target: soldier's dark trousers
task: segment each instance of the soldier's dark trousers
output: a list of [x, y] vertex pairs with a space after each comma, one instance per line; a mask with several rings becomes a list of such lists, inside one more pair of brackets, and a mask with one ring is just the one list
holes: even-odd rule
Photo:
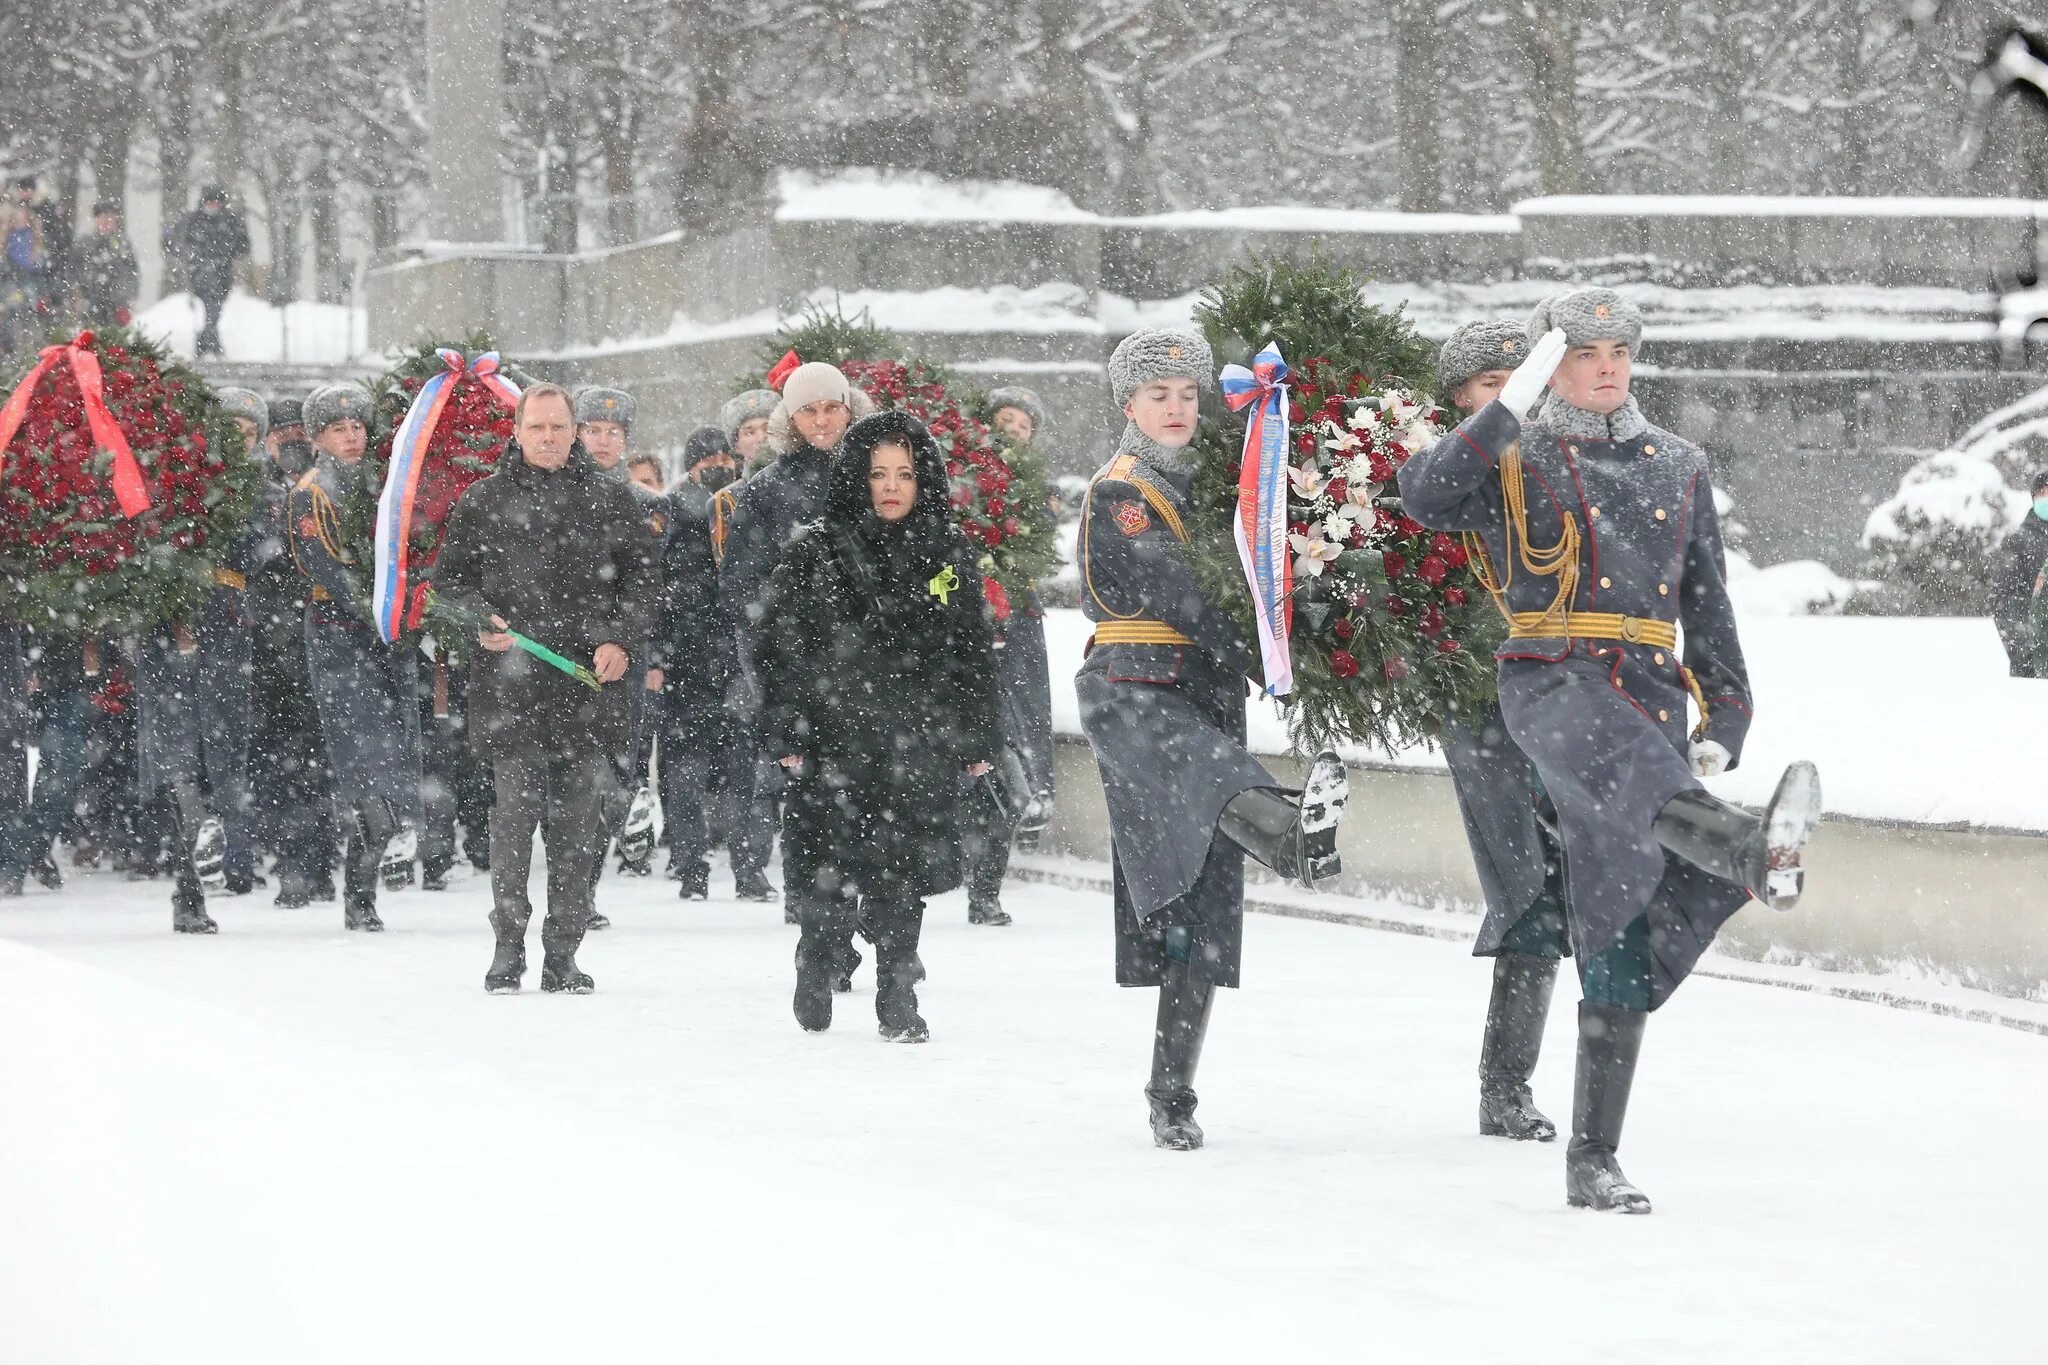
[[72, 813], [74, 802], [86, 776], [85, 751], [88, 698], [84, 688], [74, 688], [42, 696], [35, 731], [38, 738], [38, 759], [32, 795], [27, 805], [0, 832], [0, 875], [19, 876], [49, 853], [53, 842]]
[[[1636, 1011], [1650, 1010], [1652, 963], [1647, 916], [1633, 920], [1619, 941], [1578, 963], [1584, 999], [1595, 1004]], [[1553, 883], [1503, 937], [1503, 950], [1535, 957], [1556, 958], [1563, 956], [1568, 942], [1566, 922], [1567, 908], [1558, 904]]]
[[757, 756], [751, 746], [728, 734], [718, 741], [689, 745], [682, 737], [682, 727], [670, 727], [662, 740], [661, 763], [671, 860], [678, 863], [703, 862], [711, 848], [714, 824], [726, 833], [735, 878], [766, 871], [774, 835], [773, 803], [759, 791]]
[[528, 887], [534, 833], [543, 825], [547, 872], [548, 908], [541, 938], [549, 953], [573, 952], [582, 939], [593, 906], [593, 865], [604, 849], [605, 832], [598, 803], [604, 756], [593, 752], [576, 756], [495, 761], [490, 854], [493, 895], [492, 926], [501, 937], [523, 937], [533, 912]]

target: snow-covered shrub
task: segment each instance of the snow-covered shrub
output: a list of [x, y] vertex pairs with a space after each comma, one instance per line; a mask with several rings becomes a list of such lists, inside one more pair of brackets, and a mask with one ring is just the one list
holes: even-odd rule
[[1998, 458], [1977, 448], [1943, 451], [1921, 460], [1906, 473], [1897, 492], [1871, 512], [1861, 540], [1868, 554], [1862, 577], [1873, 581], [1854, 601], [1857, 611], [1878, 614], [1935, 616], [1982, 614], [1991, 553], [2025, 514], [2028, 498], [2023, 488], [2014, 487]]

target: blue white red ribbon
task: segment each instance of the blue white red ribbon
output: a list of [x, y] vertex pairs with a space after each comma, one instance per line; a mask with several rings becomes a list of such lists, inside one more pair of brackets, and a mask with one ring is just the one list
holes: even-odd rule
[[1288, 405], [1285, 380], [1289, 370], [1276, 344], [1270, 343], [1254, 357], [1251, 369], [1234, 364], [1224, 367], [1218, 379], [1226, 403], [1234, 412], [1250, 407], [1239, 480], [1238, 505], [1233, 530], [1255, 605], [1267, 694], [1278, 697], [1291, 693], [1293, 684], [1290, 644], [1292, 567], [1288, 551]]
[[392, 643], [401, 635], [411, 593], [409, 551], [416, 494], [431, 438], [447, 402], [465, 373], [473, 375], [515, 406], [521, 390], [499, 372], [501, 358], [495, 350], [470, 358], [450, 347], [436, 350], [445, 368], [423, 383], [394, 435], [391, 458], [379, 504], [374, 542], [373, 619], [383, 641]]

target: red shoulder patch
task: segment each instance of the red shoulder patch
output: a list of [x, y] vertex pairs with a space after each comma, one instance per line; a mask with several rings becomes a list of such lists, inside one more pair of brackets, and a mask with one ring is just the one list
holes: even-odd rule
[[318, 526], [316, 520], [311, 516], [301, 517], [298, 526], [298, 530], [300, 537], [308, 539], [318, 538]]
[[1148, 510], [1141, 501], [1132, 500], [1114, 504], [1112, 514], [1121, 532], [1128, 537], [1138, 536], [1152, 525]]

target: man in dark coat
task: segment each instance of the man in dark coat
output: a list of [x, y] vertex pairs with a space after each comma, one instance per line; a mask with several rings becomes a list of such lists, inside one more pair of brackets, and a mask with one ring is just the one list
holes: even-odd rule
[[307, 661], [330, 771], [348, 822], [343, 891], [346, 928], [376, 933], [385, 928], [376, 910], [378, 882], [395, 891], [410, 879], [422, 814], [417, 649], [403, 640], [387, 646], [367, 616], [355, 576], [357, 557], [368, 549], [347, 543], [342, 510], [351, 497], [370, 495], [362, 482], [374, 475], [364, 461], [372, 403], [367, 390], [352, 382], [317, 389], [304, 402], [305, 426], [318, 453], [313, 464], [295, 485], [289, 502], [293, 560], [311, 583], [304, 626]]
[[672, 874], [679, 880], [682, 900], [708, 897], [712, 817], [727, 834], [737, 899], [756, 901], [774, 900], [776, 891], [764, 873], [774, 836], [774, 807], [757, 780], [757, 757], [751, 736], [728, 702], [738, 682], [736, 626], [718, 589], [718, 570], [711, 543], [711, 501], [738, 476], [738, 462], [721, 427], [704, 427], [691, 435], [685, 445], [683, 480], [671, 496], [675, 519], [664, 555], [662, 636], [668, 661], [661, 756]]
[[912, 414], [888, 410], [854, 424], [834, 459], [824, 516], [788, 548], [763, 606], [756, 659], [767, 704], [761, 729], [766, 746], [793, 777], [782, 855], [785, 890], [801, 910], [794, 1012], [802, 1028], [818, 1032], [831, 1024], [834, 977], [860, 924], [877, 945], [877, 1021], [883, 1038], [906, 1043], [926, 1041], [913, 987], [923, 972], [917, 954], [925, 898], [961, 884], [964, 868], [961, 823], [965, 781], [985, 774], [1000, 742], [992, 637], [975, 552], [951, 518], [945, 463], [932, 436]]
[[[1479, 1129], [1482, 1135], [1549, 1142], [1557, 1128], [1535, 1105], [1529, 1084], [1537, 1063], [1559, 963], [1565, 951], [1563, 853], [1537, 814], [1547, 803], [1539, 775], [1507, 730], [1496, 704], [1481, 714], [1445, 725], [1441, 740], [1486, 907], [1473, 954], [1493, 959], [1492, 986], [1482, 1040]], [[1523, 322], [1474, 322], [1458, 328], [1440, 350], [1437, 373], [1450, 407], [1469, 415], [1490, 402], [1527, 354]], [[1492, 645], [1483, 635], [1466, 634], [1467, 646]], [[1490, 613], [1475, 624], [1482, 633], [1492, 626]]]
[[[28, 808], [29, 797], [27, 753], [30, 736], [30, 720], [27, 665], [23, 655], [23, 629], [14, 623], [0, 619], [0, 840]], [[21, 874], [0, 865], [0, 895], [18, 894], [21, 889]], [[0, 864], [4, 864], [4, 851], [0, 851]]]
[[1155, 1143], [1170, 1150], [1193, 1150], [1203, 1142], [1192, 1083], [1209, 1020], [1214, 988], [1239, 985], [1243, 916], [1243, 855], [1311, 888], [1339, 871], [1334, 839], [1349, 794], [1343, 767], [1333, 752], [1317, 755], [1302, 793], [1287, 792], [1246, 749], [1246, 680], [1258, 657], [1226, 609], [1205, 600], [1178, 548], [1193, 534], [1226, 535], [1226, 527], [1189, 527], [1185, 522], [1196, 466], [1188, 450], [1195, 436], [1200, 392], [1215, 372], [1209, 345], [1198, 332], [1169, 328], [1137, 332], [1118, 345], [1109, 365], [1112, 394], [1128, 419], [1117, 453], [1091, 483], [1078, 542], [1084, 610], [1096, 627], [1075, 683], [1082, 721], [1101, 772], [1111, 830], [1118, 985], [1159, 988], [1151, 1075], [1146, 1091]]
[[69, 280], [83, 299], [85, 320], [93, 327], [127, 323], [139, 286], [139, 266], [120, 220], [120, 205], [112, 199], [103, 199], [94, 206], [94, 232], [73, 244]]
[[[781, 398], [767, 420], [765, 451], [771, 459], [739, 484], [722, 491], [714, 502], [713, 548], [719, 559], [720, 595], [737, 634], [739, 675], [735, 701], [751, 724], [764, 703], [751, 661], [763, 593], [784, 549], [800, 528], [821, 515], [832, 458], [851, 423], [873, 411], [872, 401], [834, 366], [811, 361], [786, 376]], [[761, 776], [762, 793], [772, 799], [781, 781], [771, 766]], [[847, 989], [859, 956], [851, 947], [842, 979]], [[784, 907], [787, 922], [799, 923], [801, 908], [793, 898]]]
[[2037, 601], [2042, 591], [2044, 569], [2048, 569], [2048, 469], [2036, 472], [2030, 484], [2031, 507], [2022, 522], [2000, 544], [1992, 559], [1988, 597], [1989, 610], [2008, 657], [2010, 676], [2033, 679], [2042, 675], [2037, 662], [2040, 644], [2034, 625]]
[[[1554, 806], [1566, 857], [1569, 931], [1583, 986], [1572, 1140], [1567, 1155], [1567, 1198], [1572, 1205], [1646, 1214], [1650, 1201], [1623, 1176], [1615, 1157], [1647, 1014], [1671, 996], [1726, 920], [1755, 894], [1785, 909], [1799, 897], [1804, 847], [1820, 809], [1819, 780], [1810, 763], [1792, 765], [1763, 817], [1712, 797], [1698, 780], [1737, 763], [1752, 711], [1705, 452], [1646, 421], [1628, 389], [1642, 322], [1635, 307], [1611, 289], [1586, 288], [1554, 295], [1533, 314], [1523, 337], [1530, 353], [1492, 401], [1399, 473], [1405, 510], [1429, 528], [1472, 533], [1477, 567], [1510, 623], [1497, 653], [1501, 710], [1509, 733], [1532, 761]], [[1688, 743], [1688, 693], [1704, 715]], [[1549, 383], [1553, 388], [1538, 418], [1521, 419]]]
[[[451, 513], [432, 578], [437, 595], [488, 626], [480, 630], [470, 680], [468, 724], [473, 744], [492, 765], [495, 799], [491, 817], [494, 951], [485, 986], [493, 993], [517, 992], [525, 970], [525, 934], [533, 912], [527, 893], [533, 833], [544, 817], [549, 909], [542, 930], [542, 990], [590, 993], [594, 982], [574, 961], [592, 909], [592, 862], [603, 855], [605, 832], [599, 805], [601, 768], [629, 739], [630, 712], [603, 694], [628, 683], [634, 652], [655, 635], [661, 572], [641, 508], [627, 485], [604, 474], [576, 439], [572, 396], [558, 385], [538, 384], [523, 393], [515, 415], [515, 434], [492, 475], [472, 487]], [[508, 630], [516, 632], [591, 670], [603, 686], [596, 690], [517, 647]]]
[[223, 305], [232, 288], [236, 263], [250, 252], [250, 240], [242, 218], [230, 209], [226, 189], [210, 185], [202, 191], [200, 206], [181, 217], [172, 232], [171, 255], [183, 265], [190, 287], [204, 307], [204, 322], [196, 342], [197, 355], [221, 354], [219, 326]]
[[254, 841], [274, 853], [278, 908], [297, 908], [336, 897], [333, 870], [339, 837], [333, 814], [333, 794], [307, 660], [304, 623], [313, 585], [297, 568], [290, 552], [292, 536], [287, 504], [292, 486], [311, 466], [315, 453], [305, 434], [302, 400], [278, 397], [268, 404], [264, 451], [265, 485], [252, 521], [261, 541], [248, 577], [248, 603], [252, 618], [249, 773]]

